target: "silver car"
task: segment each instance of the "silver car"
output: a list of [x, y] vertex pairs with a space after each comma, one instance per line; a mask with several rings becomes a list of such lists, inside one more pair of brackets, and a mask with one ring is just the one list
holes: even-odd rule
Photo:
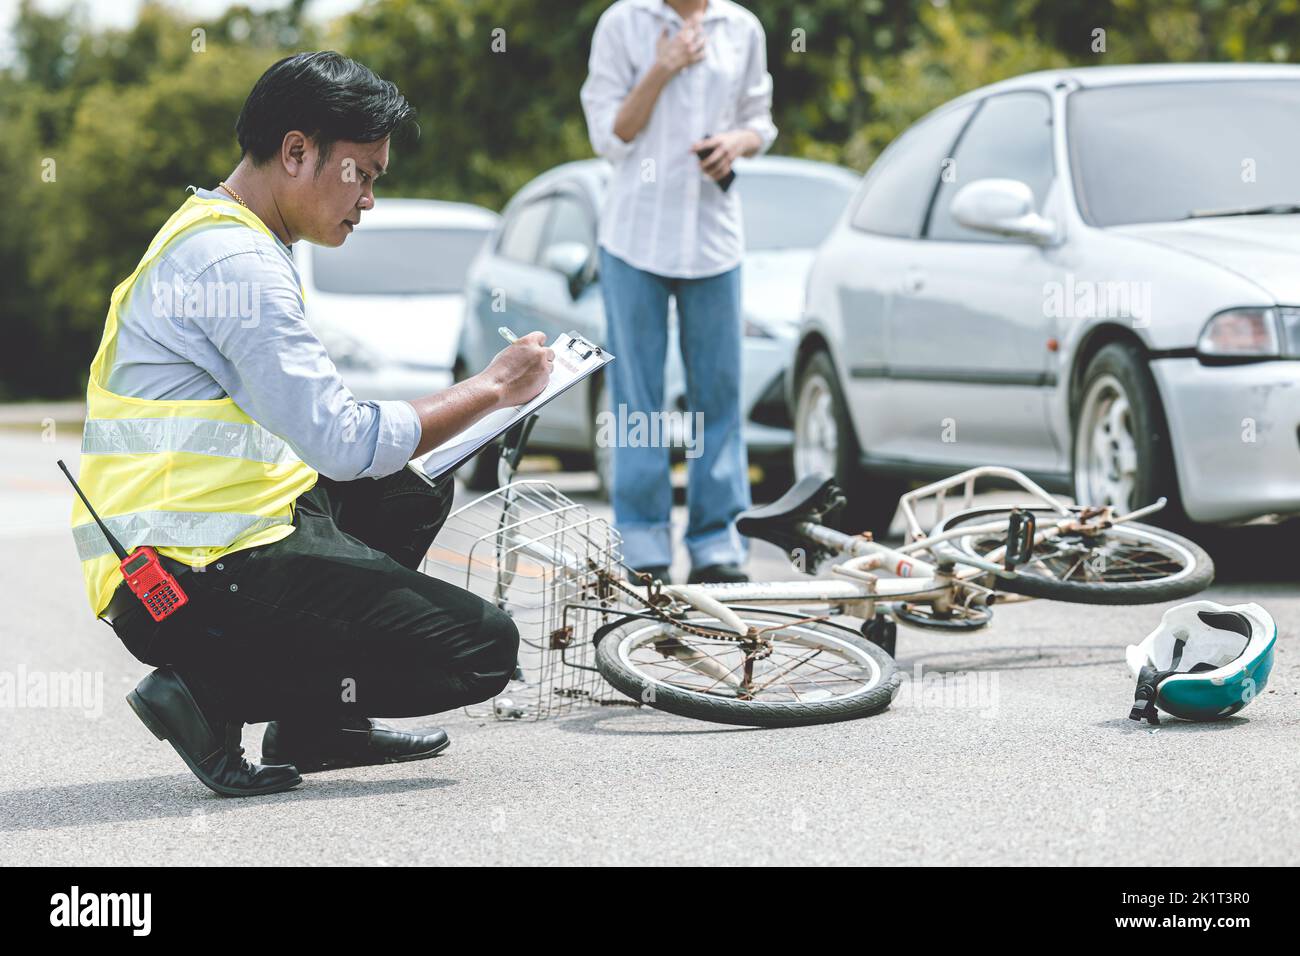
[[[807, 276], [816, 246], [825, 238], [857, 187], [859, 177], [844, 168], [819, 162], [775, 157], [737, 161], [735, 186], [741, 198], [747, 244], [741, 272], [744, 320], [742, 400], [748, 453], [770, 471], [788, 476], [792, 436], [784, 390], [784, 373], [794, 351]], [[470, 267], [465, 294], [465, 319], [459, 367], [463, 375], [482, 369], [504, 345], [497, 331], [503, 325], [516, 331], [543, 330], [549, 338], [574, 329], [597, 343], [604, 341], [604, 310], [596, 272], [596, 224], [610, 170], [603, 160], [586, 160], [561, 165], [534, 179], [508, 202], [499, 228]], [[608, 487], [610, 451], [596, 443], [595, 413], [607, 406], [603, 379], [595, 376], [589, 387], [567, 391], [539, 419], [529, 441], [530, 449], [558, 453], [569, 467], [595, 467], [603, 489]], [[685, 377], [677, 342], [675, 309], [670, 309], [665, 411], [686, 411]], [[495, 448], [491, 448], [461, 473], [472, 489], [496, 487]]]
[[463, 289], [467, 267], [498, 223], [497, 214], [480, 206], [434, 200], [381, 198], [373, 209], [364, 213], [354, 233], [343, 245], [333, 248], [297, 242], [293, 252], [304, 289], [307, 321], [324, 344], [349, 389], [362, 399], [410, 399], [450, 387], [463, 322]]
[[795, 419], [795, 472], [833, 471], [851, 494], [850, 523], [880, 531], [887, 527], [902, 483], [979, 464], [1004, 464], [1023, 470], [1051, 489], [1127, 509], [1168, 495], [1172, 517], [1224, 524], [1300, 513], [1300, 129], [1300, 68], [1288, 65], [1177, 65], [1073, 69], [1030, 74], [976, 90], [930, 113], [901, 135], [871, 167], [849, 209], [820, 250], [810, 277], [798, 351], [786, 384]]

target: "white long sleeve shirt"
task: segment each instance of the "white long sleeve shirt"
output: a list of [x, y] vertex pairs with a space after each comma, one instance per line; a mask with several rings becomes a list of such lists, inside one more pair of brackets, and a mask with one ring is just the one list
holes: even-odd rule
[[593, 36], [588, 75], [580, 94], [593, 150], [613, 164], [613, 174], [600, 219], [598, 242], [613, 255], [642, 270], [669, 277], [696, 278], [719, 274], [739, 265], [743, 252], [743, 226], [740, 202], [735, 188], [725, 192], [700, 169], [700, 161], [688, 148], [704, 136], [746, 127], [757, 133], [764, 153], [778, 134], [771, 117], [772, 81], [767, 69], [764, 30], [754, 14], [730, 0], [709, 0], [701, 23], [706, 40], [705, 58], [679, 71], [662, 89], [647, 124], [629, 144], [614, 134], [614, 121], [624, 100], [655, 63], [657, 40], [665, 26], [672, 37], [685, 23], [664, 0], [617, 0], [599, 19]]

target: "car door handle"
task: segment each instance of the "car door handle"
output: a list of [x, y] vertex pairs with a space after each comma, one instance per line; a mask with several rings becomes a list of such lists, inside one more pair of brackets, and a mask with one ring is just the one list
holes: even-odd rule
[[920, 269], [910, 268], [905, 272], [901, 285], [903, 294], [916, 294], [922, 291], [925, 286], [925, 275]]

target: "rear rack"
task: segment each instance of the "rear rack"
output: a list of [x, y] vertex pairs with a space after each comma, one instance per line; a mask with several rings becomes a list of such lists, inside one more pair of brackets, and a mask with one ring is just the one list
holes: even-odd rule
[[900, 497], [900, 505], [906, 524], [906, 544], [911, 545], [924, 541], [927, 536], [917, 516], [917, 505], [928, 499], [934, 498], [935, 515], [931, 519], [931, 527], [937, 527], [946, 516], [948, 492], [959, 485], [963, 486], [961, 511], [972, 509], [976, 482], [980, 479], [999, 479], [1011, 482], [1035, 497], [1038, 501], [1065, 517], [1071, 515], [1071, 510], [1020, 471], [1002, 466], [980, 466], [916, 489]]

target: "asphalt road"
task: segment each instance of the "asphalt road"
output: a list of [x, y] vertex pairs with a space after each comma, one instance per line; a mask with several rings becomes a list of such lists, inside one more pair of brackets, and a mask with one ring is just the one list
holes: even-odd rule
[[[1105, 608], [1037, 602], [1000, 608], [992, 629], [959, 638], [901, 629], [897, 659], [910, 681], [890, 711], [870, 719], [805, 729], [741, 730], [628, 707], [594, 707], [551, 722], [516, 722], [452, 713], [438, 717], [453, 737], [451, 749], [432, 761], [309, 775], [295, 792], [234, 801], [210, 794], [133, 716], [122, 697], [146, 671], [85, 608], [77, 561], [65, 526], [71, 495], [53, 460], [76, 461], [76, 431], [0, 428], [0, 575], [7, 612], [0, 619], [0, 681], [23, 683], [72, 672], [86, 678], [84, 697], [51, 707], [30, 694], [12, 694], [0, 705], [0, 864], [635, 864], [1289, 864], [1300, 850], [1300, 598], [1293, 528], [1216, 535], [1213, 549], [1223, 578], [1206, 596], [1224, 602], [1258, 600], [1273, 613], [1281, 629], [1275, 669], [1267, 689], [1241, 716], [1211, 726], [1165, 722], [1158, 730], [1126, 720], [1132, 690], [1122, 648], [1148, 633], [1163, 607]], [[789, 577], [778, 553], [759, 546], [750, 570], [764, 577]], [[595, 508], [589, 476], [566, 476], [564, 485]], [[262, 728], [245, 728], [245, 747], [257, 756]]]

